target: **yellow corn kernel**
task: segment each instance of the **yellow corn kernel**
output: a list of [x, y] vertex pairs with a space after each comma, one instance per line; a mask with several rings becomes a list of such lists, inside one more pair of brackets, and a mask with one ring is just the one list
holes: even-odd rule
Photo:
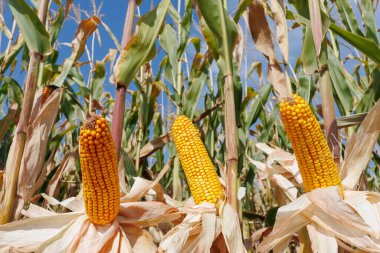
[[295, 94], [291, 97], [283, 98], [280, 104], [280, 111], [282, 120], [288, 137], [292, 145], [298, 164], [301, 175], [303, 179], [303, 186], [305, 191], [308, 192], [318, 188], [323, 188], [338, 185], [343, 196], [344, 191], [339, 176], [339, 174], [325, 138], [316, 118], [313, 114], [307, 102], [301, 97]]
[[46, 85], [48, 86], [44, 86], [42, 91], [41, 100], [41, 105], [43, 105], [52, 93], [57, 87], [53, 85]]
[[194, 198], [195, 203], [199, 204], [203, 202], [216, 203], [219, 197], [223, 195], [223, 190], [217, 174], [212, 162], [209, 157], [206, 149], [201, 139], [198, 131], [189, 118], [185, 116], [178, 116], [175, 120], [171, 128], [171, 134], [175, 144], [181, 164], [185, 173], [191, 192]]
[[102, 225], [111, 223], [115, 218], [119, 211], [120, 201], [120, 197], [118, 171], [116, 154], [112, 137], [107, 123], [102, 116], [93, 114], [87, 118], [80, 130], [80, 159], [82, 174], [83, 193], [84, 197], [86, 212], [91, 222], [95, 224]]

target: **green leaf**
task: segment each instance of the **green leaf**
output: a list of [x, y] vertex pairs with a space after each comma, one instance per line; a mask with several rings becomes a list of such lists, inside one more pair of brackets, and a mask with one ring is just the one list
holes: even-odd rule
[[354, 13], [352, 8], [351, 5], [348, 0], [337, 0], [336, 3], [337, 9], [344, 24], [347, 30], [361, 36], [363, 36], [363, 34], [358, 25], [357, 20]]
[[46, 31], [44, 26], [41, 22], [36, 14], [24, 0], [8, 0], [9, 6], [20, 30], [25, 40], [30, 52], [34, 52], [38, 53], [42, 55], [48, 55], [51, 51], [51, 46], [49, 37], [49, 33]]
[[159, 37], [159, 41], [161, 46], [167, 54], [168, 55], [170, 66], [171, 64], [172, 74], [173, 78], [175, 78], [177, 74], [178, 64], [177, 57], [177, 53], [178, 43], [176, 37], [176, 32], [170, 24], [166, 24], [162, 32]]
[[55, 42], [58, 37], [59, 34], [63, 25], [65, 19], [65, 15], [64, 10], [61, 4], [59, 4], [60, 6], [58, 13], [52, 24], [50, 32], [50, 41], [51, 45], [54, 45]]
[[103, 91], [103, 86], [105, 79], [105, 70], [104, 63], [102, 62], [97, 61], [95, 64], [94, 71], [91, 88], [92, 88], [92, 92], [93, 98], [99, 101], [100, 101]]
[[317, 68], [316, 54], [313, 39], [312, 31], [311, 27], [307, 26], [306, 25], [303, 44], [302, 53], [301, 57], [303, 65], [303, 69], [306, 74], [313, 74]]
[[372, 81], [371, 85], [368, 88], [363, 95], [362, 99], [360, 101], [357, 106], [356, 111], [356, 112], [360, 113], [369, 111], [380, 98], [380, 72], [377, 68], [372, 74], [373, 76], [371, 77]]
[[335, 92], [336, 92], [337, 96], [343, 107], [345, 112], [345, 116], [346, 114], [347, 116], [352, 109], [353, 103], [353, 98], [349, 88], [349, 86], [353, 86], [355, 84], [350, 84], [348, 83], [350, 80], [346, 78], [344, 72], [343, 68], [344, 68], [340, 62], [336, 57], [333, 51], [329, 46], [328, 49], [328, 67], [331, 78]]
[[348, 31], [341, 28], [332, 22], [330, 25], [330, 29], [349, 43], [371, 59], [378, 64], [380, 64], [380, 49], [378, 45], [374, 42], [371, 40], [361, 36], [352, 33]]
[[[223, 37], [222, 39], [223, 29], [224, 25], [226, 28], [228, 47], [229, 50], [232, 50], [232, 47], [235, 42], [237, 38], [238, 33], [237, 26], [228, 14], [224, 8], [224, 17], [220, 15], [219, 9], [220, 9], [223, 1], [215, 0], [208, 0], [206, 1], [198, 1], [198, 6], [202, 14], [202, 16], [210, 29], [219, 42], [219, 46], [222, 47], [223, 43]], [[225, 24], [220, 23], [225, 19]]]
[[236, 12], [233, 20], [234, 20], [237, 24], [240, 18], [244, 13], [247, 9], [252, 0], [243, 0], [241, 1], [240, 1]]
[[311, 75], [301, 75], [299, 78], [299, 89], [297, 92], [298, 94], [304, 98], [309, 103], [310, 103], [315, 93], [317, 88], [313, 79]]
[[1, 64], [0, 65], [0, 73], [4, 74], [9, 67], [12, 63], [23, 47], [25, 42], [22, 36], [19, 36], [15, 42], [9, 49], [8, 53], [6, 55], [5, 53], [1, 55], [0, 60]]
[[370, 39], [371, 40], [377, 44], [379, 43], [377, 33], [376, 23], [376, 19], [374, 14], [376, 11], [373, 6], [372, 0], [362, 0], [362, 19], [366, 32], [366, 38]]
[[192, 20], [192, 18], [193, 0], [186, 0], [186, 6], [183, 18], [181, 24], [180, 43], [177, 52], [177, 58], [180, 58], [183, 54], [185, 50], [186, 46], [188, 42]]
[[[195, 116], [194, 115], [196, 109], [198, 105], [198, 102], [203, 90], [204, 85], [208, 76], [208, 70], [209, 64], [207, 60], [207, 58], [205, 61], [197, 72], [192, 78], [189, 83], [189, 90], [188, 90], [186, 98], [184, 96], [183, 107], [184, 105], [183, 111], [184, 115], [185, 115], [191, 119]], [[193, 64], [193, 68], [194, 68], [198, 67]]]
[[252, 105], [248, 114], [248, 117], [246, 121], [245, 129], [249, 129], [251, 125], [255, 123], [259, 116], [261, 112], [269, 98], [270, 93], [272, 90], [272, 85], [268, 84], [262, 87], [259, 92], [255, 99], [254, 103]]
[[170, 4], [170, 0], [164, 0], [159, 3], [159, 5], [145, 15], [140, 18], [137, 24], [136, 33], [130, 40], [126, 47], [122, 52], [115, 66], [115, 79], [118, 84], [128, 86], [141, 66], [147, 61], [152, 58], [152, 52], [155, 52], [155, 47], [156, 39], [164, 22]]

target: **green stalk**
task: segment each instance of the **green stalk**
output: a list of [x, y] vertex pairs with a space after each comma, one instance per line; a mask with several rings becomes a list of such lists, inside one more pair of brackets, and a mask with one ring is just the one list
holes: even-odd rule
[[[174, 159], [173, 170], [173, 198], [179, 201], [183, 200], [182, 199], [182, 188], [180, 176], [180, 162], [178, 157], [177, 155]], [[182, 80], [182, 55], [178, 57], [177, 71], [176, 88], [180, 98], [182, 96], [181, 92]], [[178, 27], [178, 43], [180, 46], [181, 40], [180, 42], [181, 36], [181, 21], [180, 19], [177, 25]], [[181, 0], [178, 0], [178, 6], [177, 11], [179, 16], [180, 16], [181, 4]], [[176, 111], [177, 111], [177, 115], [181, 113], [181, 106], [177, 106]]]
[[219, 5], [219, 15], [221, 18], [222, 33], [223, 47], [223, 57], [225, 61], [226, 67], [226, 72], [224, 78], [224, 85], [225, 105], [224, 109], [225, 115], [225, 133], [226, 145], [227, 181], [227, 199], [230, 204], [238, 211], [238, 202], [237, 198], [238, 184], [238, 154], [237, 145], [238, 145], [236, 120], [234, 95], [233, 80], [232, 56], [231, 47], [228, 42], [226, 23], [224, 15], [224, 7], [221, 5]]
[[[5, 175], [1, 194], [0, 198], [1, 202], [0, 215], [0, 224], [4, 224], [10, 222], [12, 218], [13, 209], [15, 198], [22, 159], [27, 138], [27, 130], [29, 126], [31, 111], [33, 106], [39, 70], [39, 66], [43, 56], [36, 52], [31, 52], [31, 54], [25, 86], [24, 95], [20, 117], [20, 119], [17, 125], [16, 131], [10, 151], [8, 155]], [[44, 24], [46, 21], [46, 17], [50, 0], [42, 0], [40, 10], [39, 8], [38, 16]]]

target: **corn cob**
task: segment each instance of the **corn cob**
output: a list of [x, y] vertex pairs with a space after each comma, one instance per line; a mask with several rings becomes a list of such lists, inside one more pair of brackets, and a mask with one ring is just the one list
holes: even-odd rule
[[89, 218], [92, 223], [100, 225], [108, 224], [114, 220], [119, 211], [120, 201], [119, 181], [118, 177], [117, 160], [113, 140], [107, 123], [103, 117], [98, 115], [90, 115], [80, 129], [80, 157], [82, 176], [83, 191], [86, 211]]
[[175, 144], [181, 164], [185, 173], [191, 192], [194, 198], [195, 203], [199, 204], [203, 202], [216, 203], [218, 199], [223, 193], [222, 187], [212, 162], [209, 157], [206, 149], [201, 139], [198, 131], [188, 117], [184, 116], [178, 116], [175, 120], [171, 128], [171, 134]]
[[291, 97], [283, 98], [280, 104], [280, 111], [282, 120], [288, 137], [292, 145], [298, 164], [299, 169], [303, 180], [303, 186], [305, 191], [308, 192], [318, 188], [323, 188], [331, 186], [339, 186], [342, 195], [343, 197], [343, 189], [339, 175], [339, 174], [325, 138], [316, 118], [313, 114], [307, 102], [301, 97], [295, 94]]
[[52, 85], [46, 85], [48, 86], [44, 86], [43, 89], [41, 99], [41, 105], [43, 105], [47, 100], [52, 93], [55, 89], [56, 87]]

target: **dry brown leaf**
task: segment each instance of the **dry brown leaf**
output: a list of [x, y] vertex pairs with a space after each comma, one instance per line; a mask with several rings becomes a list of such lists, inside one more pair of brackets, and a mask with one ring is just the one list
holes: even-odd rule
[[232, 206], [227, 203], [223, 208], [221, 212], [222, 217], [221, 222], [222, 231], [226, 245], [230, 253], [231, 252], [238, 252], [242, 253], [246, 252], [246, 250], [243, 244], [242, 235], [240, 228], [240, 224], [238, 215], [236, 211]]
[[57, 197], [58, 192], [59, 194], [60, 186], [60, 180], [63, 174], [76, 169], [76, 160], [78, 157], [77, 151], [73, 151], [71, 152], [66, 153], [60, 165], [57, 169], [49, 183], [46, 190], [46, 194], [53, 197]]
[[338, 245], [336, 240], [333, 234], [313, 224], [309, 224], [311, 225], [307, 225], [307, 229], [311, 243], [312, 248], [314, 253], [315, 252], [321, 252], [338, 253]]
[[127, 186], [124, 163], [124, 159], [122, 157], [119, 161], [118, 165], [118, 169], [119, 183], [121, 192], [125, 195], [128, 193], [127, 190]]
[[151, 189], [155, 190], [157, 194], [157, 199], [160, 201], [165, 203], [165, 199], [163, 195], [163, 191], [161, 187], [158, 183], [166, 172], [168, 171], [170, 167], [169, 166], [165, 166], [164, 168], [153, 182], [145, 179], [139, 178], [135, 178], [135, 182], [132, 187], [129, 193], [123, 197], [119, 200], [123, 203], [124, 202], [130, 202], [137, 201], [147, 194], [147, 192]]
[[[271, 233], [264, 239], [260, 246], [260, 252], [266, 252], [275, 247], [279, 250], [284, 249], [287, 245], [288, 241], [292, 235], [307, 225], [313, 224], [318, 234], [318, 240], [331, 244], [331, 238], [334, 237], [337, 242], [342, 241], [367, 252], [378, 252], [380, 249], [380, 237], [378, 224], [380, 223], [380, 216], [377, 215], [375, 224], [368, 224], [362, 216], [370, 212], [365, 211], [361, 216], [356, 206], [350, 205], [346, 202], [352, 198], [352, 194], [360, 199], [366, 199], [371, 198], [375, 205], [367, 203], [363, 208], [367, 209], [371, 208], [379, 213], [380, 209], [380, 194], [370, 196], [364, 192], [354, 192], [346, 191], [344, 201], [340, 196], [338, 187], [330, 187], [328, 188], [319, 188], [303, 195], [291, 203], [279, 209], [276, 218], [276, 222]], [[315, 248], [324, 246], [313, 245]], [[318, 242], [314, 240], [314, 245]]]
[[132, 246], [133, 252], [155, 253], [157, 252], [157, 248], [150, 234], [146, 231], [136, 226], [125, 226], [123, 230]]
[[346, 158], [342, 166], [340, 174], [342, 181], [343, 186], [348, 189], [354, 189], [358, 183], [361, 175], [363, 171], [367, 166], [372, 156], [372, 152], [373, 148], [377, 141], [380, 131], [380, 121], [378, 118], [380, 114], [380, 99], [369, 112], [356, 133], [352, 136], [347, 146], [346, 151]]
[[157, 150], [164, 146], [166, 143], [170, 142], [170, 134], [164, 134], [159, 137], [148, 143], [143, 146], [140, 152], [140, 159], [148, 156], [153, 153]]
[[98, 24], [100, 23], [100, 19], [96, 16], [93, 16], [85, 20], [82, 20], [78, 27], [72, 43], [72, 50], [73, 52], [77, 52], [77, 55], [74, 61], [78, 60], [82, 54], [85, 48], [86, 42], [88, 37], [98, 28]]
[[21, 251], [26, 252], [31, 252], [36, 251], [39, 245], [48, 239], [56, 235], [71, 222], [73, 218], [80, 216], [82, 214], [74, 213], [70, 213], [66, 214], [61, 214], [58, 218], [56, 215], [39, 217], [31, 219], [26, 219], [9, 223], [4, 225], [0, 225], [0, 252], [10, 252], [11, 247], [12, 249]]
[[284, 62], [286, 65], [289, 61], [289, 56], [288, 33], [286, 21], [286, 18], [284, 14], [284, 10], [280, 5], [280, 3], [276, 0], [270, 0], [271, 9], [273, 14], [274, 19], [277, 27], [277, 39], [279, 46], [281, 52], [283, 57]]
[[47, 202], [50, 205], [54, 205], [52, 206], [59, 205], [60, 205], [74, 212], [84, 212], [85, 209], [84, 204], [83, 198], [82, 191], [75, 197], [73, 197], [60, 201], [51, 196], [47, 195], [48, 194], [42, 193], [41, 195]]
[[314, 44], [317, 56], [320, 54], [322, 41], [323, 39], [322, 27], [321, 12], [319, 4], [319, 0], [315, 1], [309, 1], [309, 7], [310, 19]]
[[[261, 2], [257, 0], [253, 0], [249, 7], [249, 25], [253, 40], [256, 48], [267, 57], [268, 61], [268, 79], [272, 84], [280, 99], [285, 96], [289, 96], [291, 94], [290, 85], [290, 81], [284, 74], [277, 60], [275, 51], [274, 47], [274, 43], [272, 39], [272, 32], [269, 27], [267, 20], [265, 16], [265, 11], [263, 6]], [[286, 46], [283, 40], [282, 43], [282, 47], [285, 48]], [[278, 21], [280, 22], [280, 18]]]
[[31, 218], [45, 216], [51, 216], [55, 214], [55, 213], [46, 209], [41, 207], [34, 204], [30, 204], [27, 210], [22, 210], [21, 214], [28, 218]]
[[119, 215], [117, 219], [120, 224], [125, 224], [127, 223], [132, 224], [136, 224], [142, 226], [149, 226], [157, 224], [163, 222], [169, 222], [177, 220], [181, 218], [182, 214], [178, 212], [178, 209], [170, 206], [161, 202], [151, 201], [144, 202], [133, 202], [121, 203], [120, 208]]
[[242, 54], [243, 54], [244, 43], [243, 36], [243, 32], [241, 27], [240, 24], [237, 24], [238, 37], [237, 38], [236, 44], [233, 51], [233, 56], [237, 63], [238, 69], [240, 69], [242, 60], [243, 58]]
[[265, 15], [265, 11], [263, 7], [261, 2], [257, 0], [253, 0], [249, 7], [249, 25], [254, 43], [256, 48], [262, 53], [269, 58], [269, 62], [276, 61], [276, 57], [274, 49], [274, 43], [272, 39], [272, 31], [271, 31]]
[[[25, 149], [21, 163], [20, 171], [17, 190], [17, 194], [14, 207], [14, 218], [17, 219], [24, 205], [34, 193], [30, 190], [35, 187], [37, 181], [40, 176], [45, 174], [43, 171], [47, 148], [48, 139], [56, 118], [60, 107], [60, 103], [63, 93], [63, 89], [60, 88], [53, 91], [53, 92], [43, 106], [33, 118], [27, 131], [28, 138], [26, 142]], [[39, 103], [34, 103], [34, 108], [39, 107]]]
[[12, 103], [9, 108], [8, 111], [7, 115], [0, 120], [0, 140], [2, 140], [5, 134], [9, 129], [9, 128], [14, 122], [18, 109], [18, 104], [16, 103]]

